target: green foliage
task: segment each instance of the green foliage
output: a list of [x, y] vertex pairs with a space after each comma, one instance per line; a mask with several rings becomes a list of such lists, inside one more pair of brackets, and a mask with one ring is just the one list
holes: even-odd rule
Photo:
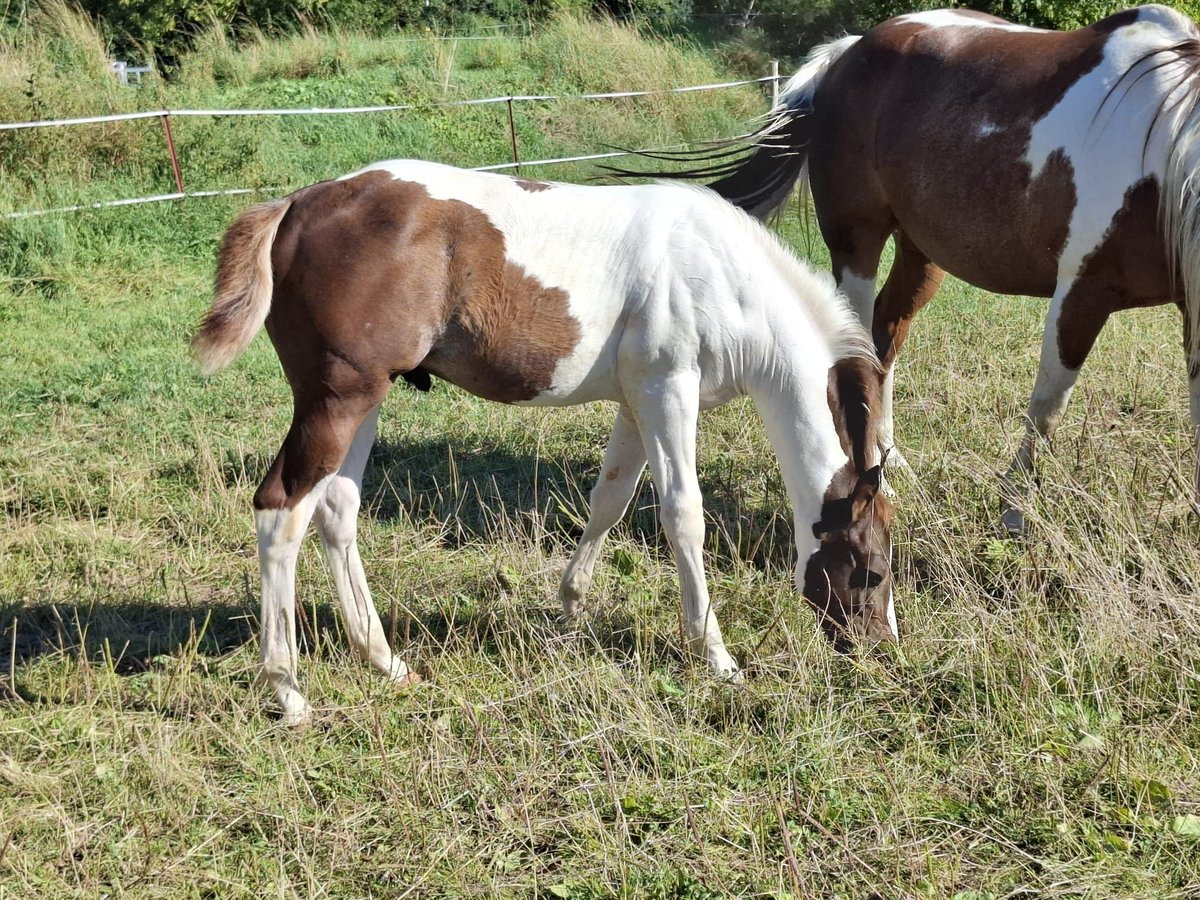
[[[772, 56], [796, 63], [815, 45], [847, 33], [859, 34], [892, 16], [918, 11], [959, 6], [990, 13], [1021, 24], [1050, 29], [1071, 29], [1084, 26], [1131, 5], [1123, 0], [974, 0], [968, 3], [949, 0], [762, 0], [749, 9], [743, 0], [696, 0], [695, 7], [700, 25], [723, 39], [742, 45], [761, 57]], [[1194, 18], [1200, 13], [1200, 4], [1193, 0], [1166, 0], [1166, 5], [1174, 7]]]

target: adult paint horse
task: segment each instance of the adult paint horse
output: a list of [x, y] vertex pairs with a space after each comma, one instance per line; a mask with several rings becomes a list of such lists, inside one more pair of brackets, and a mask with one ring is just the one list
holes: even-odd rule
[[356, 652], [399, 683], [416, 677], [389, 647], [369, 593], [355, 538], [362, 474], [375, 435], [379, 404], [398, 376], [426, 389], [435, 375], [489, 400], [535, 405], [572, 405], [606, 398], [620, 403], [582, 540], [564, 572], [560, 592], [565, 614], [573, 616], [584, 599], [603, 540], [626, 509], [648, 460], [661, 500], [661, 521], [678, 563], [687, 642], [718, 676], [738, 673], [710, 605], [702, 567], [703, 518], [694, 458], [698, 411], [748, 393], [765, 421], [793, 506], [797, 555], [796, 583], [839, 648], [854, 638], [884, 639], [896, 637], [890, 574], [890, 502], [878, 493], [881, 471], [874, 428], [881, 375], [868, 337], [830, 280], [810, 271], [758, 224], [707, 190], [681, 185], [586, 187], [526, 181], [417, 161], [393, 160], [249, 209], [232, 224], [220, 249], [215, 300], [192, 343], [202, 372], [211, 373], [230, 362], [265, 324], [294, 394], [294, 418], [283, 446], [253, 498], [262, 578], [262, 665], [289, 724], [306, 722], [311, 710], [297, 683], [294, 602], [296, 558], [303, 534], [314, 515]]
[[[946, 271], [991, 292], [1051, 297], [1025, 437], [1004, 481], [1005, 523], [1016, 532], [1023, 528], [1018, 485], [1033, 470], [1035, 445], [1058, 426], [1081, 367], [1111, 312], [1174, 301], [1183, 310], [1193, 429], [1200, 424], [1200, 198], [1195, 174], [1200, 157], [1200, 33], [1190, 20], [1166, 7], [1145, 5], [1072, 32], [1038, 31], [964, 9], [900, 15], [857, 37], [846, 37], [817, 48], [785, 88], [749, 156], [721, 151], [705, 166], [684, 174], [720, 177], [709, 187], [760, 218], [782, 205], [796, 181], [807, 175], [821, 232], [830, 250], [835, 277], [874, 336], [878, 355], [887, 369], [878, 436], [886, 447], [892, 444], [892, 366], [916, 313], [933, 297]], [[877, 297], [876, 279], [882, 248], [895, 235], [895, 261]]]

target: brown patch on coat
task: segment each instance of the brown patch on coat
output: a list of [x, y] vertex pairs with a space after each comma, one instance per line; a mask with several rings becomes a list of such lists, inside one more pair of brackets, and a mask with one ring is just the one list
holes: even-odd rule
[[1072, 167], [1061, 153], [1052, 154], [1036, 177], [1025, 160], [1033, 124], [1045, 116], [1077, 81], [1101, 63], [1108, 35], [1137, 18], [1133, 9], [1078, 31], [1045, 33], [929, 26], [893, 19], [872, 30], [832, 66], [815, 93], [809, 161], [814, 199], [822, 228], [838, 265], [848, 265], [861, 275], [873, 272], [885, 239], [898, 227], [933, 263], [965, 280], [993, 292], [1046, 296], [1054, 293], [1057, 267], [1077, 198]]
[[1078, 276], [1064, 299], [1057, 326], [1060, 360], [1065, 367], [1076, 370], [1083, 365], [1101, 328], [1111, 313], [1123, 309], [1158, 305], [1171, 300], [1180, 278], [1172, 279], [1168, 266], [1159, 208], [1160, 188], [1155, 178], [1145, 178], [1126, 191], [1121, 209], [1114, 217], [1102, 241], [1084, 260]]
[[842, 448], [848, 456], [847, 464], [835, 473], [825, 492], [820, 517], [812, 529], [821, 544], [806, 563], [804, 593], [825, 633], [841, 653], [850, 649], [856, 636], [880, 641], [891, 637], [886, 613], [892, 585], [890, 531], [894, 511], [890, 500], [881, 493], [881, 465], [869, 465], [876, 446], [875, 418], [879, 409], [880, 367], [871, 360], [854, 357], [839, 360], [830, 369], [827, 397]]
[[518, 186], [527, 191], [534, 193], [544, 191], [550, 189], [553, 185], [549, 182], [519, 178], [515, 178], [514, 180]]
[[281, 223], [271, 253], [276, 286], [266, 325], [296, 400], [293, 427], [255, 502], [260, 508], [290, 506], [337, 466], [363, 417], [381, 400], [392, 380], [403, 375], [420, 387], [434, 374], [486, 399], [504, 402], [531, 400], [551, 387], [556, 365], [576, 347], [581, 333], [562, 290], [545, 286], [507, 259], [504, 236], [480, 210], [456, 200], [433, 200], [424, 187], [380, 171], [311, 186], [291, 196], [291, 207]]

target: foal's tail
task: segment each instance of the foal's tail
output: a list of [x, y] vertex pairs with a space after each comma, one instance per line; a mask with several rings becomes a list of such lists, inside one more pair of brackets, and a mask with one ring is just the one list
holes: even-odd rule
[[213, 304], [203, 319], [192, 341], [192, 352], [202, 375], [211, 375], [231, 363], [247, 346], [263, 325], [270, 310], [273, 291], [271, 256], [272, 244], [281, 221], [291, 205], [291, 199], [282, 199], [254, 206], [240, 215], [226, 232], [219, 251]]
[[757, 218], [764, 219], [786, 201], [795, 185], [806, 177], [807, 151], [811, 135], [810, 117], [815, 93], [828, 69], [859, 40], [860, 36], [850, 35], [814, 48], [808, 55], [804, 63], [780, 93], [777, 105], [767, 114], [767, 122], [754, 136], [755, 149], [751, 155], [729, 166], [718, 180], [707, 186]]

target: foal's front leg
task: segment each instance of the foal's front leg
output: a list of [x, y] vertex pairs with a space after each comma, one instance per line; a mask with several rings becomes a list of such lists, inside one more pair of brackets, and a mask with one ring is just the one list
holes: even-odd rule
[[633, 496], [646, 463], [646, 455], [637, 426], [628, 407], [621, 405], [612, 429], [600, 474], [590, 496], [589, 516], [582, 538], [563, 574], [559, 594], [565, 619], [569, 621], [576, 616], [592, 581], [593, 570], [606, 536], [624, 514]]
[[736, 678], [739, 667], [726, 649], [723, 637], [709, 598], [702, 558], [704, 531], [702, 500], [696, 469], [696, 437], [699, 409], [699, 378], [691, 373], [670, 375], [664, 382], [643, 389], [632, 407], [642, 438], [654, 482], [660, 494], [660, 521], [674, 552], [678, 571], [686, 637], [691, 651], [705, 659], [711, 672], [721, 677]]

